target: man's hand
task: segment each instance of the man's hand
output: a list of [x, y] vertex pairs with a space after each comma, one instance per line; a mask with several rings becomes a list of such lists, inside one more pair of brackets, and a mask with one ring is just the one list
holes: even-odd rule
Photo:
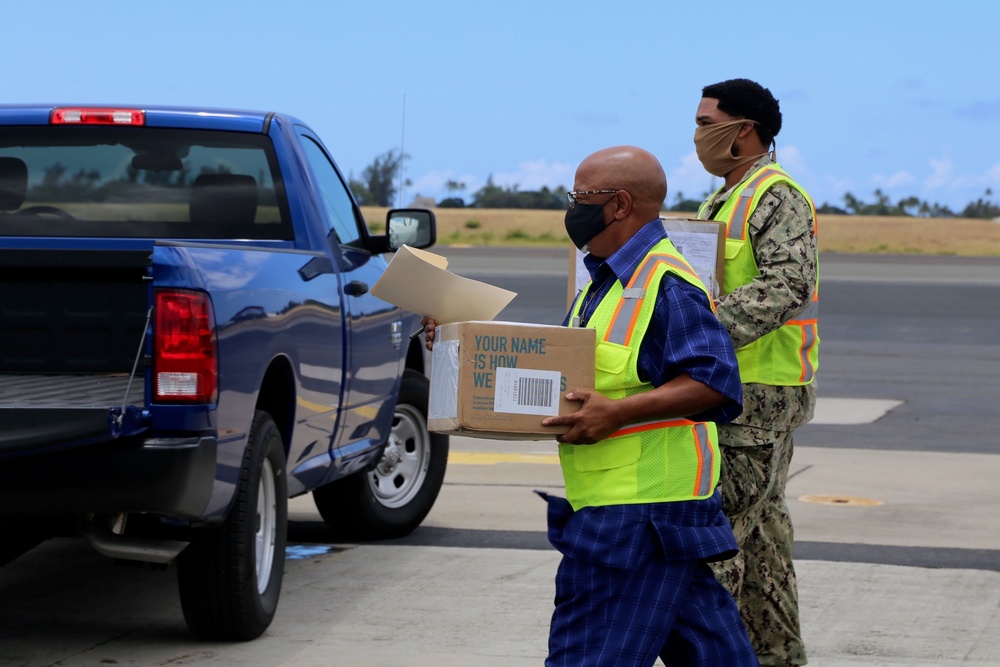
[[422, 316], [421, 323], [425, 329], [423, 329], [425, 340], [425, 346], [428, 351], [432, 350], [436, 329], [436, 321], [432, 318], [428, 316]]
[[570, 431], [556, 438], [560, 443], [591, 444], [607, 438], [624, 425], [651, 420], [665, 420], [685, 418], [721, 405], [728, 400], [725, 396], [689, 376], [684, 372], [665, 384], [651, 390], [619, 399], [610, 399], [595, 391], [585, 390], [575, 390], [565, 395], [568, 400], [582, 402], [580, 409], [572, 414], [542, 419], [542, 425], [570, 425]]
[[605, 439], [620, 428], [622, 422], [618, 402], [605, 397], [596, 391], [584, 390], [575, 390], [566, 394], [566, 400], [581, 402], [580, 410], [570, 414], [545, 418], [542, 422], [542, 426], [567, 425], [571, 427], [567, 433], [557, 436], [556, 440], [561, 443], [578, 444], [592, 444]]

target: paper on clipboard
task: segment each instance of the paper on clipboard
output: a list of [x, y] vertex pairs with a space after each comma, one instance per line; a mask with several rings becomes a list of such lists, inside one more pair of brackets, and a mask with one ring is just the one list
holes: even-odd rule
[[[720, 221], [673, 218], [661, 218], [661, 222], [668, 237], [677, 249], [691, 265], [714, 299], [720, 295], [722, 278], [725, 265], [725, 223]], [[583, 253], [570, 245], [570, 256], [567, 307], [571, 309], [573, 300], [580, 289], [591, 279], [583, 261]]]
[[673, 244], [689, 263], [702, 280], [714, 299], [720, 295], [721, 278], [725, 262], [724, 245], [725, 224], [719, 221], [697, 220], [674, 218], [661, 218], [663, 226]]
[[373, 295], [394, 305], [417, 314], [430, 316], [439, 324], [475, 320], [492, 321], [515, 296], [515, 292], [459, 276], [447, 271], [447, 259], [439, 255], [404, 245], [395, 253], [383, 275], [370, 290]]

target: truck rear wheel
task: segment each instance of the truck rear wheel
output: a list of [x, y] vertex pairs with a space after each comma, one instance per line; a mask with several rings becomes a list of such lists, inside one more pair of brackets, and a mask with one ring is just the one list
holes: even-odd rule
[[276, 610], [282, 582], [287, 534], [287, 486], [284, 451], [281, 437], [271, 417], [265, 412], [257, 411], [254, 417], [235, 500], [227, 518], [220, 526], [196, 530], [194, 540], [178, 557], [178, 581], [183, 612], [188, 626], [195, 635], [205, 639], [237, 641], [251, 640], [261, 635], [271, 623]]
[[405, 536], [418, 527], [434, 505], [444, 479], [448, 453], [448, 436], [430, 433], [427, 428], [427, 413], [429, 386], [427, 378], [419, 372], [407, 369], [404, 374], [390, 434], [381, 458], [375, 468], [313, 490], [314, 501], [325, 522], [341, 537], [364, 539], [385, 539]]

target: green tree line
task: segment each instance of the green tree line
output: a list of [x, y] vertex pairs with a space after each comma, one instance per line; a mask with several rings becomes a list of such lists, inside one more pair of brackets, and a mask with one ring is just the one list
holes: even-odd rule
[[990, 199], [993, 193], [988, 187], [983, 196], [969, 203], [959, 211], [953, 210], [947, 206], [922, 200], [914, 196], [899, 199], [894, 204], [889, 196], [880, 189], [874, 191], [874, 201], [866, 202], [848, 192], [843, 195], [843, 207], [838, 207], [825, 203], [816, 210], [820, 213], [830, 213], [852, 215], [885, 216], [937, 217], [950, 218], [954, 217], [991, 219], [1000, 217], [1000, 205]]
[[[848, 192], [842, 196], [842, 207], [825, 202], [816, 209], [818, 213], [847, 215], [933, 217], [952, 218], [956, 217], [991, 219], [1000, 217], [1000, 205], [992, 199], [992, 190], [987, 188], [983, 196], [969, 203], [959, 211], [944, 205], [921, 200], [913, 195], [894, 201], [880, 189], [875, 189], [872, 201], [865, 201]], [[539, 190], [521, 190], [518, 185], [500, 186], [494, 183], [491, 175], [484, 186], [472, 194], [468, 203], [458, 194], [465, 189], [465, 184], [454, 180], [444, 183], [449, 195], [436, 203], [441, 208], [503, 208], [526, 209], [560, 209], [566, 207], [566, 187], [561, 185], [554, 188], [544, 187]], [[361, 180], [350, 179], [350, 186], [360, 205], [389, 206], [396, 192], [403, 161], [410, 156], [390, 150], [376, 158], [363, 170]], [[703, 193], [700, 199], [689, 198], [679, 192], [665, 204], [665, 209], [680, 212], [696, 212], [702, 202], [711, 193]]]
[[[910, 217], [971, 218], [992, 219], [1000, 217], [1000, 204], [991, 200], [992, 190], [987, 188], [983, 196], [968, 204], [957, 212], [946, 206], [921, 200], [914, 196], [899, 199], [895, 203], [880, 188], [873, 192], [874, 200], [868, 203], [849, 192], [843, 195], [843, 206], [835, 206], [825, 202], [816, 211], [821, 214], [872, 216], [897, 216]], [[701, 201], [708, 197], [710, 193], [704, 193], [701, 200], [689, 199], [679, 192], [667, 208], [674, 211], [695, 212], [700, 208]]]

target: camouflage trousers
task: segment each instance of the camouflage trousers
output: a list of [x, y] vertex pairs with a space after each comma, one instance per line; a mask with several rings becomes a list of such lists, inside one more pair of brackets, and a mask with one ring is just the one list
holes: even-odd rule
[[763, 666], [804, 665], [807, 661], [800, 630], [796, 576], [792, 560], [794, 533], [784, 495], [793, 448], [792, 432], [771, 431], [738, 425], [719, 425], [719, 435], [722, 464], [720, 483], [723, 499], [723, 508], [732, 525], [741, 552], [732, 559], [712, 564], [716, 577], [732, 594], [736, 600], [753, 646]]

